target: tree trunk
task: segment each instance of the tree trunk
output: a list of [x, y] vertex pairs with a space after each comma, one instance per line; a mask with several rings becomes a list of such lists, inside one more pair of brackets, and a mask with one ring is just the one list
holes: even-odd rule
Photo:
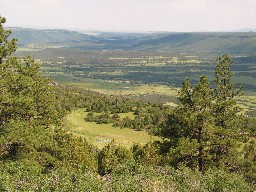
[[198, 152], [198, 169], [201, 173], [203, 170], [203, 153], [202, 138], [202, 128], [199, 128], [198, 131], [198, 142], [200, 146], [199, 145]]
[[198, 157], [198, 169], [201, 173], [203, 170], [203, 148], [201, 145], [198, 149], [199, 152]]

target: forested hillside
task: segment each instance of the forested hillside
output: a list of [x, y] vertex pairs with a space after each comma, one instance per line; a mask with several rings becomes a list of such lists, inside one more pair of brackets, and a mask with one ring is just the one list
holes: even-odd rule
[[36, 29], [16, 28], [10, 28], [13, 32], [12, 36], [19, 39], [19, 40], [18, 44], [21, 46], [25, 46], [31, 44], [36, 44], [51, 43], [55, 44], [62, 43], [68, 43], [74, 41], [74, 42], [92, 40], [94, 39], [93, 36], [88, 35], [79, 33], [79, 32], [65, 30], [55, 29], [57, 30], [51, 29]]
[[84, 50], [111, 50], [118, 49], [124, 50], [157, 51], [180, 52], [190, 53], [220, 54], [224, 52], [229, 54], [246, 53], [254, 53], [253, 51], [256, 47], [256, 32], [212, 32], [178, 33], [135, 33], [93, 32], [96, 34], [85, 34], [74, 31], [51, 29], [46, 30], [40, 29], [12, 28], [13, 34], [12, 36], [19, 39], [19, 45], [22, 47], [29, 47], [33, 46], [34, 48], [39, 47], [59, 47], [72, 48]]
[[[256, 191], [256, 176], [255, 119], [243, 115], [241, 108], [237, 106], [235, 98], [240, 96], [242, 90], [233, 83], [231, 67], [232, 63], [228, 55], [222, 55], [217, 58], [213, 83], [211, 86], [207, 76], [201, 76], [196, 84], [192, 85], [189, 79], [185, 79], [182, 87], [178, 94], [177, 107], [129, 99], [112, 95], [107, 95], [83, 89], [75, 89], [45, 78], [40, 74], [40, 64], [31, 57], [19, 58], [14, 56], [17, 40], [10, 38], [11, 31], [4, 29], [5, 18], [0, 17], [0, 170], [0, 191], [165, 191]], [[112, 123], [117, 127], [139, 131], [143, 130], [153, 135], [161, 137], [161, 139], [149, 142], [144, 145], [133, 143], [131, 148], [119, 145], [113, 139], [100, 149], [79, 135], [70, 132], [69, 125], [64, 121], [67, 114], [79, 108], [89, 113], [83, 120], [96, 122], [101, 125]], [[133, 112], [134, 119], [120, 118], [120, 113]]]

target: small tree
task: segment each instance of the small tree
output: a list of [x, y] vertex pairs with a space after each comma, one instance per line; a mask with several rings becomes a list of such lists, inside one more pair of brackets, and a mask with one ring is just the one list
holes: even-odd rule
[[122, 146], [118, 146], [113, 142], [115, 141], [111, 141], [111, 143], [110, 143], [103, 148], [99, 153], [98, 157], [99, 173], [103, 175], [106, 174], [110, 174], [113, 169], [113, 168], [119, 164], [123, 164], [129, 161], [131, 161], [133, 160], [133, 156], [130, 150]]

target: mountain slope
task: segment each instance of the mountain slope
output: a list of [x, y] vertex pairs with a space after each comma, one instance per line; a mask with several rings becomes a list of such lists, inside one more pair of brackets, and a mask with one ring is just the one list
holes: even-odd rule
[[168, 34], [164, 37], [157, 39], [144, 41], [136, 46], [137, 49], [146, 50], [157, 50], [157, 49], [166, 51], [181, 52], [221, 52], [219, 53], [228, 52], [252, 52], [256, 47], [256, 33], [249, 32], [247, 33], [186, 33]]
[[14, 37], [18, 39], [18, 44], [21, 45], [35, 44], [52, 43], [60, 43], [77, 42], [84, 41], [95, 40], [94, 36], [89, 35], [80, 33], [75, 31], [64, 30], [58, 29], [52, 29], [48, 30], [38, 29], [17, 28], [16, 28], [11, 28], [12, 32], [12, 37]]
[[90, 35], [74, 31], [62, 30], [42, 30], [36, 29], [12, 28], [13, 33], [12, 36], [19, 39], [18, 44], [23, 47], [33, 44], [34, 45], [40, 45], [45, 44], [85, 50], [113, 50], [117, 49], [124, 50], [160, 51], [180, 52], [201, 53], [253, 53], [256, 48], [256, 32], [237, 32], [199, 33], [200, 32], [192, 33], [121, 33], [101, 32], [97, 32], [97, 35]]

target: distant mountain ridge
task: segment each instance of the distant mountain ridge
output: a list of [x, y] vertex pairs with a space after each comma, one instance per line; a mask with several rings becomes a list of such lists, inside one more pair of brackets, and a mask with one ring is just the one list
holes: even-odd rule
[[184, 52], [221, 53], [235, 53], [239, 52], [254, 53], [256, 49], [256, 32], [203, 32], [169, 33], [165, 32], [153, 33], [135, 33], [97, 32], [97, 35], [91, 35], [74, 31], [55, 29], [38, 29], [16, 28], [10, 28], [13, 32], [12, 37], [18, 38], [18, 45], [25, 47], [31, 44], [46, 44], [57, 45], [62, 47], [86, 50], [113, 50], [117, 49], [122, 50], [133, 50], [156, 51]]
[[231, 53], [238, 52], [254, 52], [256, 48], [256, 32], [236, 33], [223, 33], [217, 32], [219, 33], [190, 33], [168, 34], [163, 37], [157, 39], [145, 41], [137, 45], [137, 48], [142, 49], [150, 50], [154, 50], [157, 48], [160, 50], [178, 52], [223, 52], [233, 52]]
[[235, 30], [232, 32], [256, 32], [256, 29], [248, 28], [245, 28], [241, 29]]
[[77, 41], [87, 41], [91, 39], [94, 39], [93, 36], [84, 34], [74, 31], [65, 30], [59, 29], [41, 29], [21, 28], [10, 28], [12, 31], [12, 36], [18, 39], [18, 44], [23, 45], [33, 44], [50, 43], [59, 43]]

